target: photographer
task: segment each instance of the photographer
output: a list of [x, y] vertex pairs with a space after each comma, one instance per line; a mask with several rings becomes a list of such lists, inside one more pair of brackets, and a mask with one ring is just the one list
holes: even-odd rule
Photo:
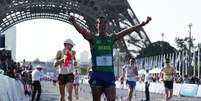
[[11, 73], [11, 70], [9, 69], [13, 68], [14, 65], [12, 64], [14, 63], [11, 58], [11, 52], [12, 51], [3, 49], [1, 50], [0, 51], [0, 68], [3, 70], [5, 75], [9, 75], [9, 70]]

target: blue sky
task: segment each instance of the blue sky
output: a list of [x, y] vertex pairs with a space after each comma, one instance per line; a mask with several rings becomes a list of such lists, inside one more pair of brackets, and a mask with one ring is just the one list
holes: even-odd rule
[[[154, 42], [162, 39], [161, 37], [161, 33], [164, 33], [164, 41], [168, 42], [175, 47], [176, 47], [175, 41], [175, 37], [183, 38], [188, 35], [188, 24], [191, 23], [193, 24], [192, 29], [192, 36], [196, 39], [195, 44], [201, 41], [199, 37], [201, 30], [201, 16], [200, 12], [201, 6], [201, 0], [128, 0], [133, 10], [140, 21], [146, 20], [146, 16], [151, 16], [153, 20], [146, 26], [144, 28], [148, 36], [152, 42]], [[49, 60], [55, 57], [57, 50], [62, 49], [63, 47], [63, 40], [67, 38], [71, 38], [75, 41], [76, 45], [74, 48], [77, 52], [76, 57], [79, 58], [81, 52], [85, 50], [89, 52], [89, 45], [87, 41], [83, 39], [83, 37], [70, 25], [66, 23], [54, 20], [44, 19], [40, 19], [36, 20], [32, 20], [20, 23], [16, 25], [17, 27], [17, 61], [20, 61], [25, 58], [27, 60], [33, 60], [37, 58], [37, 57], [42, 60]]]

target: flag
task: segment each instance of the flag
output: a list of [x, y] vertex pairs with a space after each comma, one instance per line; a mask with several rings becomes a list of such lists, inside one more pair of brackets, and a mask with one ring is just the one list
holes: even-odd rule
[[157, 62], [159, 62], [158, 58], [158, 54], [156, 57], [156, 66], [159, 67], [159, 63]]
[[194, 50], [192, 59], [191, 64], [193, 66], [195, 66], [195, 62], [196, 54], [196, 50], [195, 52]]
[[172, 53], [171, 58], [171, 64], [174, 68], [175, 67], [174, 63], [175, 65], [175, 53]]
[[154, 67], [153, 68], [157, 67], [156, 55], [155, 57], [154, 55]]
[[192, 67], [193, 65], [193, 73], [195, 76], [195, 57], [196, 51], [194, 51], [193, 54], [191, 64]]
[[[183, 73], [182, 71], [181, 73], [181, 70], [182, 66], [181, 68], [183, 60], [183, 53], [185, 53], [181, 51], [180, 53], [179, 51], [178, 59], [177, 57], [179, 65], [178, 66], [180, 73], [181, 75], [182, 72], [182, 78], [183, 76], [184, 78]], [[182, 69], [182, 70], [183, 70], [184, 69]]]
[[151, 56], [151, 64], [150, 62], [151, 66], [150, 68], [153, 68], [153, 56]]
[[176, 64], [180, 61], [181, 53], [182, 52], [179, 52], [176, 58]]
[[140, 69], [143, 69], [144, 65], [144, 58], [140, 58]]
[[200, 75], [200, 47], [198, 47], [198, 58], [197, 62], [198, 66], [198, 73], [197, 71], [198, 75], [197, 73], [199, 79]]
[[185, 73], [186, 76], [188, 73], [188, 60], [189, 56], [188, 55], [188, 51], [185, 51], [185, 55], [184, 59], [185, 63], [184, 61]]
[[162, 54], [158, 57], [160, 57], [159, 64], [159, 68], [162, 68], [162, 65], [163, 61], [162, 63], [163, 59], [162, 61], [163, 54]]

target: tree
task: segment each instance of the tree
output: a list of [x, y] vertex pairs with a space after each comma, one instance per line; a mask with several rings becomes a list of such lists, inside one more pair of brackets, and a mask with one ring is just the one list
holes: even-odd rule
[[187, 67], [188, 67], [186, 71], [189, 71], [187, 73], [191, 75], [192, 75], [193, 71], [192, 64], [191, 65], [192, 61], [192, 57], [193, 59], [192, 54], [192, 49], [195, 49], [196, 47], [193, 43], [193, 42], [195, 39], [191, 37], [191, 35], [188, 37], [186, 37], [182, 39], [183, 38], [179, 38], [177, 37], [176, 36], [175, 41], [180, 52], [181, 51], [187, 51], [188, 53], [188, 57], [184, 59], [187, 59], [183, 61], [187, 61]]
[[177, 37], [176, 37], [175, 41], [179, 50], [184, 51], [182, 50], [187, 50], [187, 44], [185, 44], [186, 39], [185, 41], [185, 39], [181, 39]]
[[[188, 49], [188, 47], [186, 47], [190, 45], [189, 44], [190, 38], [188, 37], [182, 38], [184, 39], [176, 37], [175, 39], [176, 45], [177, 43], [177, 48], [181, 51], [189, 50]], [[194, 46], [193, 41], [196, 39], [191, 39], [190, 46], [193, 48], [195, 48], [195, 44]]]

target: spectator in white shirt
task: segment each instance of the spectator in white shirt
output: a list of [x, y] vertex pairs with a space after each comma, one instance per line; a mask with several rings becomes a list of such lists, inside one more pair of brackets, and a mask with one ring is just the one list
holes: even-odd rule
[[151, 76], [149, 73], [149, 70], [147, 68], [145, 75], [145, 90], [146, 100], [144, 101], [150, 101], [150, 97], [149, 94], [150, 96], [149, 89], [149, 88]]
[[41, 87], [40, 80], [44, 78], [45, 77], [43, 73], [41, 71], [43, 67], [39, 65], [37, 65], [35, 70], [32, 71], [32, 89], [33, 87], [32, 96], [32, 101], [34, 101], [34, 99], [37, 92], [37, 94], [36, 101], [39, 101], [40, 99], [41, 91]]

